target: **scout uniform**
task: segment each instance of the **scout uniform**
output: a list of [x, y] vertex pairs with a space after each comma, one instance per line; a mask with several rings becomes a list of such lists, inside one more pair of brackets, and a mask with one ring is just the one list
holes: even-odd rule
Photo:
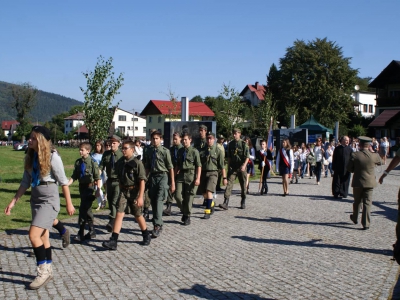
[[[228, 208], [229, 199], [235, 181], [237, 177], [238, 177], [241, 188], [241, 208], [245, 208], [245, 204], [246, 194], [245, 187], [247, 175], [246, 168], [243, 172], [241, 169], [242, 165], [250, 158], [248, 145], [242, 140], [240, 139], [237, 141], [233, 140], [229, 143], [227, 148], [226, 155], [229, 163], [228, 174], [228, 184], [225, 191], [224, 196], [224, 203], [219, 206], [225, 210], [229, 209]], [[232, 133], [241, 132], [241, 129], [235, 128]]]
[[[213, 193], [215, 192], [218, 176], [218, 171], [224, 169], [224, 161], [223, 156], [221, 152], [215, 142], [210, 148], [207, 144], [202, 150], [203, 150], [200, 154], [200, 158], [202, 165], [202, 169], [200, 183], [200, 190], [204, 195], [208, 191]], [[214, 212], [214, 203], [213, 199], [205, 199], [206, 205], [205, 213], [204, 218], [209, 219], [211, 214]], [[207, 134], [215, 137], [215, 133], [210, 132]]]
[[[218, 141], [221, 141], [221, 143], [217, 142], [217, 146], [220, 150], [223, 155], [223, 159], [225, 159], [225, 149], [223, 145], [224, 136], [223, 135], [219, 135], [218, 137]], [[216, 189], [217, 193], [219, 191], [223, 191], [223, 189], [221, 189], [222, 172], [220, 171], [218, 175], [218, 177]]]
[[202, 166], [198, 150], [190, 146], [188, 148], [182, 147], [179, 150], [177, 156], [177, 164], [176, 168], [179, 170], [176, 179], [176, 187], [175, 198], [178, 206], [181, 210], [183, 214], [182, 221], [185, 225], [190, 225], [190, 218], [193, 201], [195, 195], [198, 187], [195, 186], [196, 174], [196, 169]]
[[[149, 214], [150, 200], [148, 193], [147, 185], [146, 184], [144, 196], [143, 212], [143, 216], [147, 219], [149, 218]], [[142, 161], [145, 166], [146, 164], [147, 154], [149, 151], [150, 153], [153, 146], [150, 144], [151, 145], [147, 145], [144, 147]], [[154, 129], [153, 133], [155, 131]]]
[[[161, 145], [157, 147], [153, 146], [150, 150], [146, 152], [146, 158], [145, 169], [149, 172], [148, 185], [148, 191], [153, 213], [153, 222], [154, 228], [153, 233], [153, 237], [157, 237], [162, 230], [163, 222], [162, 218], [163, 202], [166, 197], [168, 188], [168, 176], [169, 170], [173, 169], [173, 167], [169, 150]], [[156, 134], [161, 135], [157, 130], [152, 135]]]
[[[115, 219], [117, 208], [116, 210], [116, 205], [119, 195], [120, 191], [118, 177], [115, 168], [116, 163], [123, 155], [119, 148], [115, 153], [110, 150], [105, 151], [99, 166], [100, 170], [103, 171], [106, 169], [107, 177], [108, 177], [107, 182], [107, 198], [109, 205], [110, 212], [109, 217], [109, 222], [106, 226], [108, 232], [112, 232], [113, 224]], [[121, 141], [119, 137], [115, 135], [111, 138], [119, 142]]]
[[[207, 141], [206, 138], [202, 139], [201, 137], [194, 145], [195, 148], [200, 152], [201, 149], [207, 145]], [[205, 125], [201, 125], [199, 126], [199, 130], [201, 129], [207, 131], [207, 126]]]
[[[170, 153], [172, 162], [174, 169], [177, 165], [178, 157], [178, 150], [184, 147], [180, 144], [178, 145], [174, 145], [170, 147]], [[170, 216], [171, 214], [171, 208], [175, 194], [175, 192], [173, 193], [172, 194], [168, 188], [168, 194], [167, 201], [166, 203], [167, 207], [163, 212], [164, 215], [166, 215]]]
[[[370, 215], [372, 200], [373, 188], [377, 186], [375, 175], [375, 166], [381, 163], [379, 155], [371, 152], [367, 149], [363, 149], [352, 153], [350, 160], [347, 166], [347, 171], [354, 173], [352, 180], [353, 194], [354, 198], [353, 209], [353, 214], [350, 215], [350, 219], [356, 224], [358, 223], [358, 214], [362, 206], [362, 215], [361, 222], [364, 230], [369, 229], [370, 223]], [[370, 138], [362, 136], [358, 138], [362, 143], [368, 143], [372, 141]]]
[[[79, 191], [81, 199], [79, 210], [79, 216], [78, 223], [80, 227], [78, 234], [75, 239], [76, 241], [81, 242], [86, 238], [87, 239], [94, 238], [96, 235], [94, 229], [94, 217], [92, 211], [92, 204], [95, 198], [94, 194], [94, 181], [100, 180], [99, 170], [97, 163], [93, 160], [91, 156], [90, 156], [76, 160], [73, 173], [71, 177], [73, 181], [79, 180]], [[89, 231], [85, 237], [84, 232], [86, 223], [88, 223]]]

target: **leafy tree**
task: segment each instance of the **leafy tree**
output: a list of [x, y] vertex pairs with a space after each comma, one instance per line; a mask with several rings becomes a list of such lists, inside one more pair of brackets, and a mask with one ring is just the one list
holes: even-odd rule
[[192, 102], [203, 102], [203, 98], [199, 95], [195, 96], [189, 101]]
[[[115, 80], [112, 63], [113, 60], [111, 56], [107, 61], [101, 56], [100, 56], [95, 67], [94, 71], [86, 72], [82, 72], [87, 82], [87, 88], [85, 89], [81, 87], [80, 88], [84, 95], [84, 107], [83, 111], [85, 115], [84, 121], [89, 133], [89, 140], [93, 143], [97, 140], [104, 139], [107, 137], [111, 121], [114, 113], [114, 109], [110, 109], [112, 105], [113, 100], [119, 93], [118, 91], [123, 84], [124, 79], [121, 73]], [[120, 100], [116, 106], [117, 108], [120, 102]]]
[[292, 47], [287, 48], [285, 56], [280, 59], [280, 68], [279, 73], [280, 77], [278, 81], [281, 91], [278, 101], [279, 113], [280, 118], [285, 115], [285, 119], [280, 119], [281, 124], [285, 125], [289, 124], [290, 115], [295, 114], [299, 123], [306, 121], [312, 113], [322, 124], [328, 127], [333, 127], [335, 121], [344, 122], [348, 121], [347, 113], [353, 109], [351, 94], [354, 90], [354, 86], [356, 82], [357, 71], [350, 67], [350, 59], [343, 56], [342, 48], [335, 43], [325, 39], [317, 39], [307, 43], [301, 40], [296, 40]]
[[11, 94], [12, 98], [11, 107], [15, 109], [17, 117], [16, 119], [19, 123], [19, 126], [17, 127], [15, 135], [22, 141], [29, 133], [32, 126], [29, 118], [29, 114], [37, 102], [37, 98], [38, 92], [37, 88], [29, 83], [23, 83], [21, 84], [15, 84], [11, 86]]
[[255, 113], [255, 119], [257, 131], [259, 135], [265, 138], [267, 138], [269, 129], [269, 125], [271, 121], [271, 117], [272, 118], [274, 122], [275, 119], [277, 114], [276, 104], [272, 101], [272, 93], [267, 91], [264, 97], [264, 101], [260, 102], [259, 106], [256, 108]]
[[366, 129], [361, 125], [354, 125], [354, 127], [353, 128], [349, 130], [349, 136], [354, 137], [364, 136], [366, 133]]
[[366, 77], [362, 78], [357, 76], [356, 83], [359, 87], [359, 91], [362, 91], [375, 92], [375, 88], [369, 88], [368, 86], [372, 80], [374, 78], [370, 77]]

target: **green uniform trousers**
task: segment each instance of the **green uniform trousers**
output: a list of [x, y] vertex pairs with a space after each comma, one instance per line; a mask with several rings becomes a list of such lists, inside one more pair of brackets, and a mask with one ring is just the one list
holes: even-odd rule
[[190, 216], [192, 208], [194, 197], [197, 191], [198, 187], [199, 186], [195, 186], [195, 170], [185, 171], [181, 170], [182, 174], [180, 173], [177, 179], [176, 186], [175, 197], [177, 204], [184, 216]]
[[92, 187], [88, 187], [88, 184], [80, 184], [79, 187], [79, 191], [81, 199], [80, 205], [79, 208], [79, 217], [78, 224], [80, 225], [84, 225], [87, 223], [92, 223], [94, 222], [94, 218], [92, 210], [92, 205], [95, 198], [93, 194], [94, 192], [94, 188]]
[[246, 169], [245, 171], [241, 171], [240, 168], [229, 168], [228, 173], [228, 178], [227, 176], [228, 183], [224, 194], [224, 198], [228, 200], [231, 195], [231, 194], [235, 179], [238, 178], [241, 188], [241, 198], [244, 199], [246, 198], [246, 192], [245, 187], [247, 175]]
[[[168, 190], [167, 199], [166, 203], [168, 204], [172, 204], [176, 196], [175, 197], [176, 191], [173, 193], [172, 194], [169, 188]], [[176, 179], [177, 179], [175, 176], [175, 181], [176, 183]], [[170, 185], [170, 182], [168, 182], [168, 185]]]
[[117, 210], [117, 203], [119, 196], [120, 192], [119, 181], [114, 180], [112, 179], [108, 179], [107, 182], [107, 200], [109, 204], [110, 213], [109, 216], [110, 221], [115, 219]]
[[149, 191], [148, 191], [151, 203], [153, 216], [153, 225], [155, 226], [157, 225], [162, 226], [163, 224], [162, 216], [163, 208], [163, 202], [166, 197], [168, 188], [169, 188], [168, 183], [168, 177], [167, 173], [163, 173], [159, 174], [154, 174], [150, 176], [149, 180], [150, 182], [149, 187]]
[[354, 199], [353, 208], [353, 218], [354, 220], [358, 220], [358, 214], [360, 210], [361, 206], [361, 204], [363, 204], [362, 213], [361, 223], [363, 227], [369, 227], [370, 225], [370, 215], [372, 202], [373, 188], [363, 188], [353, 187], [353, 195]]

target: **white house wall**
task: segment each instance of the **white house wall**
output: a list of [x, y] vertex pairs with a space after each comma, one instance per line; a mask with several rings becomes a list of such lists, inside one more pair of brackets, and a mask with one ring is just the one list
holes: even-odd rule
[[[362, 116], [365, 117], [371, 117], [375, 115], [376, 109], [376, 97], [375, 93], [367, 93], [359, 92], [357, 96], [358, 96], [358, 100], [360, 103], [358, 106], [358, 111], [361, 112]], [[356, 98], [356, 93], [353, 93], [353, 98]], [[372, 106], [372, 113], [370, 110]]]

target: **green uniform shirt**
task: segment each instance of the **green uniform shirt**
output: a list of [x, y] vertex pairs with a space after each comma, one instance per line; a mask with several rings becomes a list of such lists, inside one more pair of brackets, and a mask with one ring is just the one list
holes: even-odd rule
[[[117, 174], [115, 171], [115, 166], [117, 162], [123, 155], [120, 149], [119, 149], [114, 153], [110, 150], [104, 152], [102, 159], [99, 166], [100, 170], [104, 171], [104, 169], [106, 169], [107, 177], [110, 179], [117, 179]], [[112, 165], [112, 156], [114, 156], [114, 168]]]
[[171, 169], [173, 169], [173, 166], [169, 149], [166, 148], [160, 145], [157, 149], [154, 145], [151, 149], [146, 152], [146, 157], [145, 168], [149, 170], [150, 170], [151, 173], [162, 172], [167, 172]]
[[198, 167], [201, 167], [202, 165], [200, 160], [200, 156], [198, 150], [191, 146], [187, 148], [181, 147], [178, 152], [177, 166], [179, 170], [194, 170]]
[[177, 165], [178, 155], [178, 150], [184, 147], [182, 146], [184, 145], [180, 144], [178, 145], [174, 145], [170, 147], [170, 152], [172, 163], [174, 167]]
[[[77, 159], [74, 165], [74, 169], [73, 173], [71, 177], [74, 181], [79, 179], [79, 183], [89, 184], [100, 179], [99, 170], [97, 163], [93, 160], [91, 156], [86, 157], [88, 158], [81, 158]], [[84, 166], [85, 171], [83, 175], [84, 176], [81, 176], [82, 168], [82, 163], [85, 164], [85, 168]]]
[[147, 179], [144, 167], [141, 161], [132, 156], [130, 159], [125, 159], [125, 157], [120, 158], [117, 162], [116, 167], [116, 172], [121, 185], [124, 186], [134, 186], [138, 187], [141, 180], [147, 181]]
[[242, 140], [236, 141], [237, 140], [232, 140], [228, 145], [227, 149], [226, 156], [230, 161], [231, 166], [235, 167], [239, 167], [240, 165], [244, 163], [247, 158], [250, 158], [248, 145]]
[[146, 145], [143, 150], [143, 154], [142, 161], [144, 166], [146, 165], [147, 153], [147, 152], [152, 151], [150, 150], [154, 147], [150, 144], [148, 145]]
[[224, 167], [224, 161], [222, 153], [216, 145], [216, 143], [214, 143], [212, 147], [205, 146], [200, 154], [200, 158], [202, 165], [202, 171], [215, 171], [222, 170]]
[[225, 159], [225, 150], [223, 145], [218, 143], [217, 142], [217, 146], [221, 152], [223, 156], [223, 159]]
[[202, 148], [203, 149], [207, 144], [207, 140], [205, 139], [200, 139], [200, 141], [193, 146], [200, 152]]

